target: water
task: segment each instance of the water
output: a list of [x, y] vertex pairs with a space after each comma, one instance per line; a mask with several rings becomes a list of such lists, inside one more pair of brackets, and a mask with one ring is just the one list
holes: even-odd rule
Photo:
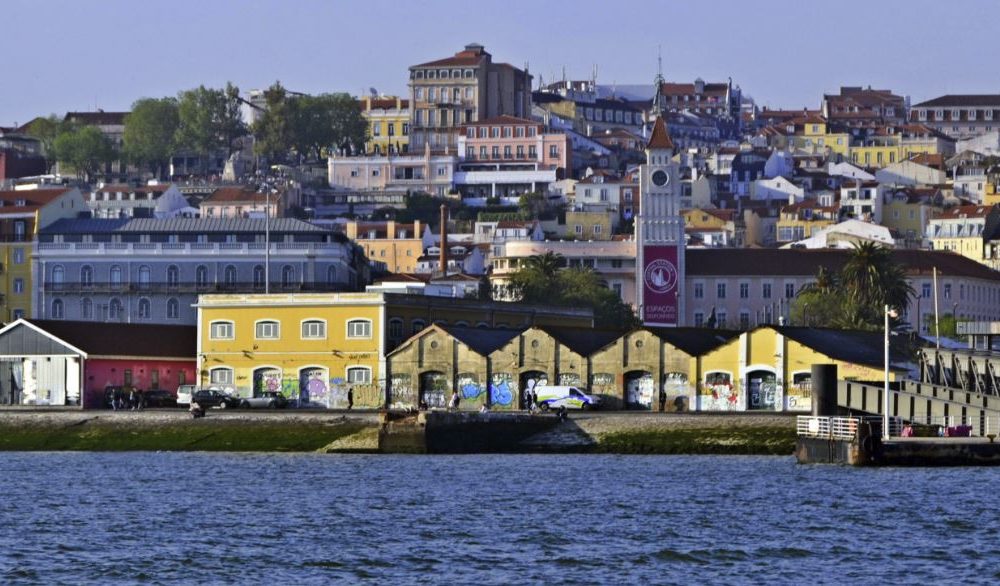
[[858, 469], [828, 466], [800, 466], [788, 457], [585, 456], [375, 456], [153, 453], [0, 453], [0, 584], [176, 583], [309, 584], [369, 582], [382, 584], [721, 583], [875, 583], [988, 582], [1000, 578], [991, 491], [999, 472], [992, 469]]

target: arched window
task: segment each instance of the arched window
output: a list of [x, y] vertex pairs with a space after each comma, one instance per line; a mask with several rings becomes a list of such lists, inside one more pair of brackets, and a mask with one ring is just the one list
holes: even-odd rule
[[398, 318], [393, 318], [389, 320], [388, 329], [389, 338], [397, 340], [401, 339], [403, 336], [404, 323], [402, 319]]
[[52, 268], [51, 279], [52, 289], [57, 291], [62, 289], [63, 283], [64, 283], [65, 271], [64, 267], [60, 265], [57, 265]]
[[179, 283], [179, 268], [175, 265], [170, 265], [167, 269], [167, 285], [170, 287], [177, 287]]
[[237, 281], [237, 268], [233, 265], [229, 265], [225, 267], [224, 276], [224, 281], [226, 285], [231, 286], [235, 286]]
[[210, 373], [209, 380], [211, 384], [220, 385], [229, 385], [233, 384], [234, 377], [232, 368], [224, 367], [211, 368]]
[[372, 338], [372, 324], [371, 320], [365, 319], [354, 319], [347, 322], [347, 338], [359, 339], [362, 338]]
[[120, 286], [122, 283], [122, 267], [119, 265], [113, 265], [110, 269], [110, 277], [109, 281], [112, 286]]
[[203, 265], [199, 265], [196, 270], [196, 283], [198, 287], [204, 287], [208, 285], [208, 268]]
[[138, 271], [138, 275], [139, 287], [142, 289], [147, 289], [150, 287], [151, 279], [151, 268], [147, 265], [141, 265]]
[[175, 298], [171, 298], [167, 300], [167, 305], [166, 309], [167, 313], [167, 318], [174, 319], [179, 318], [179, 301]]
[[322, 339], [326, 338], [326, 323], [324, 320], [316, 319], [311, 319], [302, 321], [301, 337], [304, 339]]
[[284, 265], [282, 269], [282, 286], [287, 287], [292, 285], [295, 279], [295, 274], [294, 267], [290, 265]]
[[64, 316], [64, 305], [62, 299], [54, 299], [52, 303], [52, 307], [51, 316], [54, 319], [62, 319]]
[[81, 268], [80, 277], [80, 282], [83, 287], [88, 287], [92, 286], [93, 282], [93, 268], [89, 265], [85, 265]]
[[255, 335], [256, 339], [278, 339], [280, 336], [280, 325], [278, 321], [272, 320], [262, 320], [255, 323]]
[[109, 303], [108, 310], [108, 319], [113, 320], [118, 320], [122, 319], [123, 313], [123, 306], [121, 301], [117, 298], [112, 298]]
[[255, 288], [263, 288], [265, 284], [265, 268], [261, 265], [255, 265], [253, 272], [253, 284]]
[[421, 331], [425, 328], [425, 322], [421, 320], [413, 320], [412, 325], [412, 333], [415, 334]]
[[151, 315], [151, 306], [149, 298], [141, 298], [138, 303], [138, 317], [141, 319], [150, 319]]
[[372, 378], [371, 373], [371, 369], [368, 367], [356, 366], [347, 368], [346, 373], [348, 383], [365, 384], [371, 383]]
[[210, 328], [209, 337], [213, 340], [234, 339], [234, 325], [233, 321], [219, 320], [210, 322]]
[[93, 301], [89, 298], [84, 298], [81, 302], [81, 318], [86, 319], [93, 319]]
[[337, 276], [337, 271], [336, 266], [330, 265], [327, 270], [327, 281], [329, 285], [335, 285], [338, 283]]

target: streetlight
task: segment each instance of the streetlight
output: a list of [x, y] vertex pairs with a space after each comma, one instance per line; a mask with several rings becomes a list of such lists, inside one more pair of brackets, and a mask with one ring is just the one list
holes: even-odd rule
[[889, 397], [889, 360], [890, 336], [889, 321], [890, 317], [894, 318], [898, 316], [897, 311], [886, 304], [884, 307], [884, 378], [883, 401], [883, 440], [888, 440], [890, 436], [889, 427], [889, 408], [890, 404]]

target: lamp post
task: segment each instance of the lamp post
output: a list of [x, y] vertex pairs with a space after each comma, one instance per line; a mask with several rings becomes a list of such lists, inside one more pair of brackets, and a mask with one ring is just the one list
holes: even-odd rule
[[889, 410], [890, 406], [889, 395], [889, 360], [890, 338], [889, 319], [897, 317], [897, 312], [888, 305], [885, 305], [884, 310], [884, 377], [883, 400], [883, 440], [888, 440], [890, 436], [889, 425]]

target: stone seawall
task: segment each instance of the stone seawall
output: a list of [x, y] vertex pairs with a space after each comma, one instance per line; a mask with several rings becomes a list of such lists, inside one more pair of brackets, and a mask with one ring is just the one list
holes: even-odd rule
[[713, 454], [792, 454], [795, 446], [795, 417], [771, 414], [660, 414], [644, 413], [572, 414], [563, 422], [552, 415], [453, 413], [437, 411], [408, 416], [361, 412], [290, 411], [286, 412], [210, 411], [206, 418], [193, 420], [183, 411], [156, 410], [140, 412], [0, 411], [0, 450], [63, 450], [118, 451], [140, 450], [365, 453], [534, 453]]

